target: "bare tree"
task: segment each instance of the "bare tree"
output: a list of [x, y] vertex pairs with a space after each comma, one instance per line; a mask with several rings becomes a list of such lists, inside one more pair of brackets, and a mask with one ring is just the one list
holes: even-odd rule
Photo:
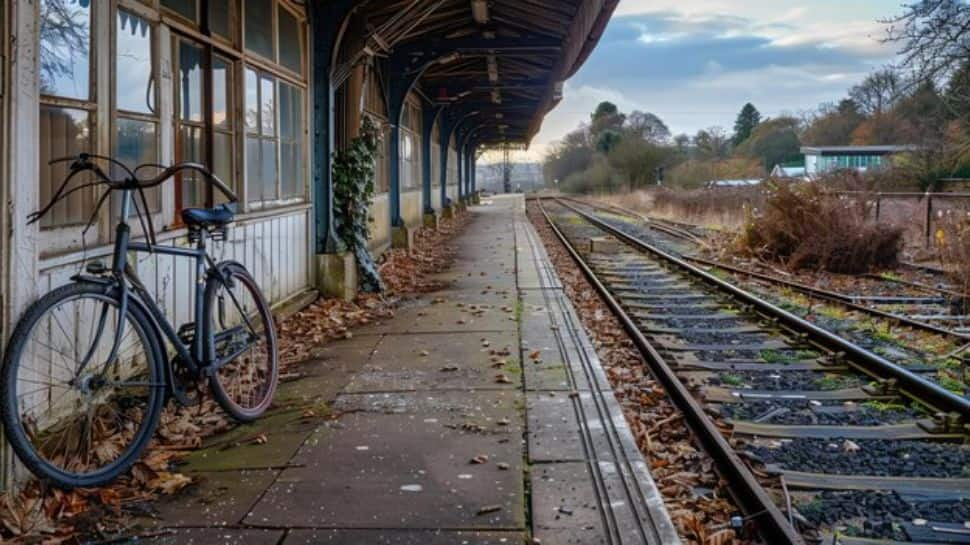
[[633, 133], [639, 136], [646, 141], [659, 144], [667, 142], [671, 136], [671, 132], [665, 123], [656, 115], [648, 112], [634, 111], [627, 116], [625, 122], [625, 127]]
[[898, 100], [905, 95], [905, 83], [899, 73], [891, 68], [885, 68], [867, 76], [863, 82], [849, 90], [849, 95], [862, 111], [869, 115], [880, 115], [892, 108]]
[[970, 59], [970, 5], [964, 0], [921, 0], [914, 3], [905, 5], [903, 14], [889, 20], [888, 41], [902, 44], [900, 51], [902, 66], [913, 69], [922, 81], [931, 80], [938, 84], [943, 84]]

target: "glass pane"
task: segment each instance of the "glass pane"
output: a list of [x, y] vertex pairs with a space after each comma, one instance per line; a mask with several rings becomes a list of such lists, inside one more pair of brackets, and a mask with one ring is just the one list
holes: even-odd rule
[[197, 17], [197, 0], [161, 0], [161, 5], [194, 22], [198, 22]]
[[[213, 138], [213, 163], [212, 167], [214, 174], [218, 177], [231, 188], [234, 187], [233, 168], [233, 141], [232, 134], [219, 132], [215, 132]], [[215, 203], [225, 202], [226, 198], [220, 191], [214, 190]]]
[[118, 109], [140, 113], [151, 114], [155, 112], [155, 103], [154, 82], [152, 76], [152, 64], [151, 25], [143, 19], [119, 10], [118, 15], [116, 58], [116, 100]]
[[281, 82], [279, 86], [279, 90], [280, 94], [279, 99], [280, 137], [286, 139], [303, 139], [302, 114], [302, 99], [303, 94], [301, 89]]
[[263, 187], [263, 193], [264, 200], [272, 200], [278, 198], [276, 188], [277, 145], [275, 141], [265, 139], [261, 141], [261, 179]]
[[289, 198], [300, 197], [304, 195], [305, 178], [305, 164], [303, 158], [303, 151], [302, 143], [298, 141], [285, 141], [281, 143], [281, 158], [280, 171], [282, 198]]
[[246, 102], [245, 107], [246, 108], [245, 121], [247, 130], [251, 132], [258, 132], [259, 128], [259, 104], [258, 91], [259, 79], [257, 73], [253, 70], [247, 68], [245, 72], [245, 90], [246, 94], [245, 98]]
[[[118, 118], [116, 122], [115, 157], [127, 166], [132, 169], [143, 163], [157, 163], [157, 128], [156, 123], [130, 119]], [[160, 211], [160, 186], [145, 191], [151, 213]]]
[[228, 39], [231, 39], [231, 18], [229, 0], [208, 0], [208, 18], [209, 28], [212, 33]]
[[272, 32], [272, 26], [273, 16], [272, 12], [273, 0], [245, 0], [245, 24], [244, 28], [245, 38], [245, 45], [247, 49], [269, 59], [273, 59]]
[[225, 60], [219, 57], [213, 57], [213, 75], [212, 79], [213, 91], [213, 123], [216, 128], [231, 128], [233, 124], [232, 115], [232, 102], [231, 98], [232, 82], [232, 65]]
[[249, 202], [259, 202], [265, 199], [262, 193], [263, 189], [261, 178], [260, 140], [256, 137], [246, 137], [246, 183], [248, 198]]
[[278, 7], [278, 41], [279, 63], [297, 73], [303, 73], [302, 64], [302, 29], [296, 18], [286, 9]]
[[181, 120], [199, 122], [203, 121], [202, 106], [203, 83], [202, 72], [202, 48], [180, 39], [179, 44], [179, 57], [178, 78], [179, 114]]
[[[39, 149], [40, 171], [40, 203], [46, 206], [67, 176], [70, 162], [63, 162], [52, 165], [48, 164], [51, 160], [84, 152], [92, 152], [92, 146], [89, 116], [86, 111], [52, 106], [40, 106], [40, 142]], [[41, 219], [41, 227], [62, 226], [86, 222], [93, 211], [93, 191], [82, 190], [74, 193], [62, 201]], [[67, 191], [91, 180], [85, 176], [78, 176], [73, 179]]]
[[261, 76], [260, 82], [261, 120], [261, 133], [267, 136], [271, 136], [275, 135], [275, 106], [274, 81], [271, 77]]
[[[203, 151], [202, 128], [182, 125], [179, 131], [179, 144], [177, 162], [183, 162], [188, 161], [204, 163]], [[189, 171], [178, 174], [181, 185], [182, 196], [181, 203], [182, 207], [201, 206], [205, 201], [205, 181], [198, 178], [200, 175], [193, 171]]]
[[42, 94], [72, 98], [80, 100], [89, 100], [91, 25], [90, 2], [83, 0], [42, 0], [40, 4], [40, 86]]

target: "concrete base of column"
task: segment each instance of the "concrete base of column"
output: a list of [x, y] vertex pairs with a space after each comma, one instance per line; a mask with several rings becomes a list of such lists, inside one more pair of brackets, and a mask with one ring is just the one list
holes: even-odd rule
[[450, 219], [454, 217], [455, 210], [453, 205], [442, 206], [440, 213], [442, 219]]
[[436, 229], [438, 225], [438, 212], [427, 212], [423, 214], [423, 224], [425, 228]]
[[410, 250], [413, 246], [414, 231], [406, 226], [399, 226], [397, 227], [392, 227], [391, 234], [391, 242], [392, 248]]
[[472, 195], [472, 204], [476, 205], [480, 205], [481, 203], [481, 198], [480, 193], [477, 192]]
[[347, 301], [354, 300], [358, 290], [358, 278], [356, 258], [352, 252], [344, 252], [342, 253], [317, 255], [317, 288], [324, 297], [341, 299]]

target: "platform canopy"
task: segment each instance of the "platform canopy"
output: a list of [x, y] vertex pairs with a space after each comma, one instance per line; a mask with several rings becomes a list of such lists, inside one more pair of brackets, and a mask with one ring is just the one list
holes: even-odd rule
[[562, 98], [563, 82], [576, 72], [596, 45], [619, 0], [371, 0], [357, 3], [356, 10], [362, 22], [355, 30], [366, 35], [365, 40], [347, 40], [357, 42], [354, 51], [344, 51], [342, 66], [351, 67], [362, 55], [372, 55], [384, 61], [392, 98], [395, 83], [403, 83], [402, 92], [420, 92], [431, 104], [446, 106], [450, 116], [464, 115], [476, 118], [468, 125], [475, 130], [475, 141], [480, 145], [507, 143], [528, 143], [539, 130], [543, 118]]

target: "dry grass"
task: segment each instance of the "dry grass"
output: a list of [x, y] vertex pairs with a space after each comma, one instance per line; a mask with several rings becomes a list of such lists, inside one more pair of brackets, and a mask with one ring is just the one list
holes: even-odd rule
[[673, 190], [664, 188], [638, 191], [626, 194], [605, 196], [601, 200], [643, 212], [655, 217], [710, 227], [734, 229], [741, 228], [745, 222], [746, 212], [763, 207], [765, 198], [764, 188], [756, 186], [747, 187], [698, 189], [690, 190]]
[[970, 298], [970, 213], [966, 213], [961, 216], [955, 214], [951, 217], [943, 219], [941, 228], [937, 231], [936, 240], [940, 255], [940, 260], [946, 269], [951, 281], [956, 289]]
[[867, 219], [872, 203], [865, 192], [849, 196], [836, 194], [831, 188], [834, 184], [818, 183], [788, 184], [772, 181], [767, 184], [769, 191], [763, 210], [759, 213], [751, 214], [739, 238], [739, 246], [744, 253], [768, 260], [781, 262], [791, 269], [805, 268], [841, 273], [860, 273], [896, 264], [902, 245], [902, 228], [893, 225], [877, 224]]

